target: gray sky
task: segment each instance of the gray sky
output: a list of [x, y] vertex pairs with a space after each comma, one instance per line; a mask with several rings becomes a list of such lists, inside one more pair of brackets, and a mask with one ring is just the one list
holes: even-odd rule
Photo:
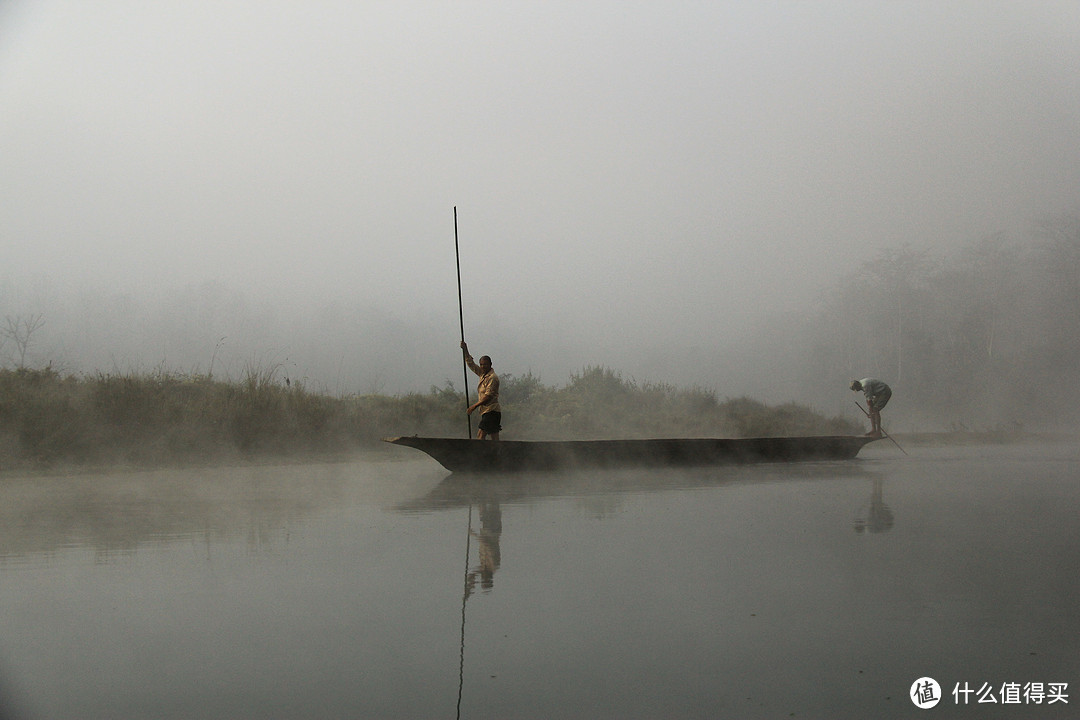
[[796, 312], [860, 260], [903, 242], [921, 247], [1019, 231], [1036, 222], [1080, 210], [1080, 3], [1074, 2], [555, 2], [476, 2], [3, 0], [0, 11], [0, 280], [145, 293], [215, 280], [255, 300], [313, 309], [333, 300], [344, 313], [377, 314], [425, 325], [428, 335], [396, 351], [410, 356], [448, 345], [448, 371], [416, 385], [456, 378], [457, 296], [452, 207], [458, 206], [467, 336], [476, 348], [556, 382], [565, 370], [599, 362], [671, 381], [655, 357], [665, 347], [674, 355], [752, 332], [764, 316]]

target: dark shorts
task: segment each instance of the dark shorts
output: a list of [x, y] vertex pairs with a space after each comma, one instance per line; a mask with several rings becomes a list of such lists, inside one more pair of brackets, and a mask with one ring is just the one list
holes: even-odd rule
[[891, 389], [886, 389], [884, 393], [866, 398], [872, 409], [880, 410], [885, 407], [891, 397]]
[[497, 433], [501, 431], [501, 412], [489, 412], [483, 414], [480, 419], [478, 429], [488, 434]]

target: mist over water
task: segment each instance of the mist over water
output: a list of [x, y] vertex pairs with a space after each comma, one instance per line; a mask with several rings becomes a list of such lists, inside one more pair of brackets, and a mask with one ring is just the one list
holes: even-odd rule
[[951, 691], [957, 684], [1066, 683], [1073, 695], [1080, 675], [1076, 598], [1076, 470], [1080, 457], [1075, 446], [908, 447], [909, 455], [877, 442], [853, 461], [691, 469], [531, 475], [473, 484], [408, 451], [379, 462], [60, 477], [6, 477], [0, 485], [0, 604], [0, 658], [6, 708], [24, 711], [15, 717], [133, 718], [138, 717], [612, 717], [703, 716], [912, 717], [909, 687], [921, 676], [938, 680], [949, 717], [1013, 717], [1017, 711], [1054, 716], [1051, 706], [956, 705]]

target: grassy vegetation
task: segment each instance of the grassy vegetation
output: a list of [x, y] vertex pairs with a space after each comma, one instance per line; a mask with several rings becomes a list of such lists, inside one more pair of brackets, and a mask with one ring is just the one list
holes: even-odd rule
[[[466, 429], [463, 396], [451, 386], [391, 397], [380, 395], [332, 397], [280, 379], [275, 369], [248, 368], [240, 382], [224, 382], [207, 376], [170, 373], [64, 376], [50, 369], [20, 369], [0, 369], [0, 470], [33, 467], [124, 465], [144, 467], [229, 462], [269, 457], [335, 457], [376, 445], [381, 437], [397, 435], [464, 436]], [[503, 377], [502, 398], [506, 439], [550, 439], [624, 437], [759, 436], [861, 432], [861, 427], [839, 418], [828, 419], [793, 403], [772, 408], [748, 398], [720, 400], [711, 391], [650, 384], [639, 385], [606, 368], [592, 367], [573, 377], [565, 387], [547, 387], [532, 375]]]
[[679, 388], [668, 384], [636, 383], [607, 368], [592, 366], [573, 376], [564, 388], [547, 388], [530, 374], [522, 377], [508, 376], [502, 379], [501, 397], [507, 429], [514, 435], [536, 439], [643, 437], [747, 437], [860, 433], [860, 426], [840, 418], [826, 418], [808, 408], [791, 403], [773, 407], [746, 397], [721, 400], [710, 390]]

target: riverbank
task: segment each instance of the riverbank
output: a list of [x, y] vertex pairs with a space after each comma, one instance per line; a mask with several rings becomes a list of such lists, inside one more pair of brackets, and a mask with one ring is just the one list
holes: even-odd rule
[[[63, 375], [51, 369], [0, 369], [0, 471], [121, 466], [145, 468], [221, 464], [261, 461], [341, 459], [378, 447], [381, 437], [397, 435], [461, 436], [468, 430], [462, 394], [450, 385], [398, 396], [368, 395], [332, 396], [277, 376], [276, 370], [249, 369], [239, 381], [224, 381], [208, 375], [173, 373]], [[502, 400], [507, 439], [555, 439], [633, 437], [734, 437], [859, 433], [861, 427], [843, 418], [829, 418], [794, 402], [771, 407], [749, 398], [720, 399], [713, 391], [634, 382], [607, 368], [593, 367], [572, 376], [565, 387], [546, 386], [532, 375], [503, 377]]]

